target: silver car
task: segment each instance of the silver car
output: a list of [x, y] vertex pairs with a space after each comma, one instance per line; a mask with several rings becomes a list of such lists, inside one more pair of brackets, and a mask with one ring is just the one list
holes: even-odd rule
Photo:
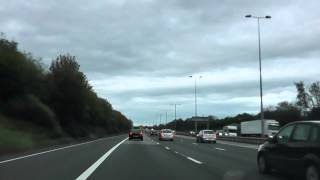
[[215, 135], [214, 131], [210, 130], [202, 130], [198, 133], [200, 134], [197, 134], [196, 141], [199, 142], [203, 143], [205, 142], [209, 142], [216, 143], [216, 133]]
[[170, 129], [162, 129], [159, 134], [159, 138], [160, 142], [162, 140], [168, 140], [173, 141], [175, 137], [175, 132]]

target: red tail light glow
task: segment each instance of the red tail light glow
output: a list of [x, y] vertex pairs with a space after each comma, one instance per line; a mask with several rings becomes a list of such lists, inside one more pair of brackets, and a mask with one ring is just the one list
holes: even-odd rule
[[129, 132], [129, 135], [132, 135], [132, 132]]

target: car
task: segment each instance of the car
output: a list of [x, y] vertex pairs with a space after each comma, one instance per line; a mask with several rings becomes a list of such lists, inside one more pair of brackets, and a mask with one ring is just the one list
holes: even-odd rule
[[157, 134], [156, 130], [152, 129], [151, 129], [149, 133], [150, 133], [150, 136], [157, 136]]
[[212, 143], [216, 143], [216, 135], [213, 130], [202, 130], [197, 134], [196, 139], [196, 141], [202, 143], [208, 142]]
[[175, 137], [175, 132], [173, 130], [169, 129], [162, 129], [159, 134], [159, 139], [160, 141], [164, 140], [168, 140], [173, 141]]
[[313, 180], [319, 180], [320, 173], [320, 121], [299, 121], [297, 122], [290, 123], [281, 128], [280, 130], [276, 135], [269, 139], [263, 144], [259, 146], [257, 156], [257, 163], [258, 169], [260, 173], [265, 174], [269, 173], [271, 170], [275, 170], [287, 173], [293, 173], [298, 176], [305, 176], [300, 179]]
[[134, 127], [130, 130], [129, 135], [129, 140], [134, 139], [134, 138], [139, 139], [143, 141], [143, 132], [142, 128], [138, 127]]

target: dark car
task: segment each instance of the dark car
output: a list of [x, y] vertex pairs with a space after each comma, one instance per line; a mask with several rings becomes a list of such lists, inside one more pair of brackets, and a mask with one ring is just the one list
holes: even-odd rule
[[290, 173], [294, 173], [297, 175], [305, 176], [303, 177], [307, 180], [319, 180], [320, 164], [320, 121], [302, 121], [291, 123], [283, 127], [273, 138], [269, 138], [268, 141], [261, 145], [258, 150], [257, 160], [259, 172], [263, 174], [268, 173], [273, 169], [284, 172]]
[[143, 142], [143, 132], [142, 128], [138, 127], [134, 127], [130, 130], [129, 135], [129, 140], [136, 138], [142, 140]]
[[150, 136], [157, 136], [157, 131], [153, 129], [151, 129], [150, 132]]

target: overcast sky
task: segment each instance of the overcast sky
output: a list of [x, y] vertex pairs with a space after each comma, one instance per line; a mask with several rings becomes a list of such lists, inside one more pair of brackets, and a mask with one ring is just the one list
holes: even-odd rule
[[87, 76], [98, 95], [109, 100], [115, 108], [122, 112], [136, 124], [146, 124], [158, 119], [161, 113], [163, 121], [168, 111], [168, 120], [174, 119], [174, 108], [169, 104], [178, 103], [177, 114], [179, 118], [194, 116], [194, 80], [187, 76], [192, 75], [196, 77], [203, 76], [198, 81], [198, 115], [214, 115], [222, 117], [244, 112], [255, 113], [259, 112], [259, 83], [257, 25], [256, 20], [243, 18], [247, 13], [259, 16], [271, 15], [272, 19], [261, 19], [261, 32], [264, 98], [265, 106], [275, 105], [281, 101], [294, 101], [296, 94], [293, 82], [301, 80], [309, 83], [320, 79], [320, 10], [320, 0], [301, 1], [283, 0], [250, 1], [246, 0], [237, 1], [205, 0], [82, 0], [0, 0], [0, 31], [5, 33], [7, 38], [17, 41], [21, 50], [32, 52], [34, 56], [43, 58], [43, 62], [47, 67], [53, 59], [60, 54], [69, 53], [76, 56], [82, 70]]

